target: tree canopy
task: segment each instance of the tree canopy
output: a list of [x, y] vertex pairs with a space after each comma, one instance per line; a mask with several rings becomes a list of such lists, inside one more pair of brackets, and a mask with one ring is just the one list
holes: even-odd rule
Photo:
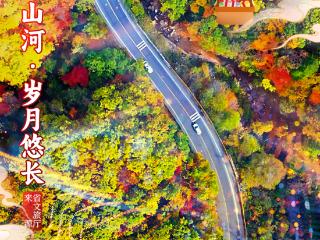
[[169, 18], [173, 21], [177, 20], [185, 13], [187, 5], [187, 0], [161, 0], [162, 5], [161, 10], [161, 11], [165, 12], [169, 12], [168, 13]]
[[242, 181], [247, 188], [257, 187], [261, 186], [267, 189], [274, 189], [277, 184], [281, 181], [286, 174], [286, 170], [281, 161], [277, 159], [272, 155], [264, 153], [253, 153], [250, 163], [241, 170], [242, 177]]

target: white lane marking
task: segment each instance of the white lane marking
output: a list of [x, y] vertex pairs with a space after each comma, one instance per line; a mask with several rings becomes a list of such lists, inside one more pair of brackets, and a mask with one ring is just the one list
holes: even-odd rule
[[[112, 7], [110, 4], [110, 8], [120, 24], [128, 34], [127, 34], [129, 39], [130, 38], [133, 44], [135, 45], [135, 43], [133, 39], [132, 39], [130, 35], [122, 24], [122, 23], [115, 12], [114, 12]], [[100, 10], [105, 17], [107, 21], [113, 30], [120, 41], [125, 48], [126, 46], [121, 39], [117, 32], [112, 26], [98, 4], [98, 6]], [[168, 89], [173, 95], [177, 100], [177, 101], [183, 108], [186, 113], [187, 113], [186, 109], [184, 107], [181, 103], [176, 97], [176, 96], [171, 90], [168, 86], [166, 82], [164, 81], [163, 80], [159, 74], [157, 72], [157, 76], [158, 74], [160, 78], [167, 87]], [[184, 93], [178, 85], [177, 85], [174, 80], [173, 82], [179, 89], [183, 94], [189, 102], [192, 107], [195, 105], [191, 104], [190, 99], [187, 98]], [[161, 60], [160, 62], [156, 55], [155, 56], [153, 50], [152, 52], [154, 56], [162, 66]], [[133, 53], [127, 48], [130, 54], [136, 59]], [[138, 34], [140, 37], [141, 39], [141, 36], [137, 30], [136, 30]], [[128, 16], [124, 10], [125, 15], [128, 17]], [[130, 18], [127, 19], [132, 23]], [[132, 27], [136, 29], [137, 28], [133, 25]], [[120, 4], [121, 7], [123, 11], [123, 8], [121, 4]], [[163, 68], [167, 71], [167, 70], [164, 66]], [[171, 75], [167, 72], [170, 77]], [[143, 53], [142, 55], [145, 57]]]
[[[143, 38], [147, 39], [149, 43], [150, 43], [156, 48], [150, 39], [146, 36], [144, 32], [142, 32], [145, 37], [141, 36], [140, 32], [136, 27], [136, 26], [128, 15], [126, 11], [123, 7], [119, 0], [118, 1], [119, 5], [122, 10], [122, 11], [127, 18], [131, 24], [132, 28], [136, 30], [136, 32], [142, 40]], [[174, 78], [170, 73], [166, 66], [163, 65], [161, 59], [158, 58], [154, 52], [155, 51], [151, 48], [148, 49], [153, 53], [151, 54], [155, 57], [162, 67], [165, 70], [169, 77], [173, 77]], [[207, 124], [204, 120], [204, 125], [206, 126], [207, 132], [208, 130], [210, 136], [216, 147], [216, 148], [221, 156], [223, 155], [221, 151], [219, 146], [216, 141], [207, 125]], [[176, 81], [173, 81], [173, 83], [180, 91], [190, 104], [192, 108], [196, 110], [196, 108], [189, 98], [185, 95], [185, 93], [177, 83]], [[128, 36], [135, 45], [135, 42], [122, 23], [115, 12], [114, 11], [112, 7], [112, 5], [110, 5], [110, 7], [112, 11], [124, 29], [128, 34]], [[145, 55], [141, 53], [144, 57], [145, 59]], [[163, 56], [160, 54], [159, 52], [160, 56]], [[164, 83], [167, 85], [165, 81]], [[180, 81], [179, 78], [178, 81]], [[170, 89], [169, 86], [168, 89]]]
[[193, 122], [195, 122], [202, 117], [200, 116], [199, 112], [196, 112], [190, 116], [190, 120]]
[[[234, 188], [232, 185], [232, 184], [229, 174], [227, 174], [228, 182], [229, 185], [232, 192], [232, 194], [233, 202], [236, 203], [237, 201], [236, 197], [234, 196], [237, 196], [240, 198], [240, 194], [239, 197], [238, 194], [235, 193]], [[240, 230], [240, 226], [238, 214], [237, 215], [236, 213], [237, 219], [238, 230], [239, 228]], [[235, 208], [234, 210], [238, 213], [239, 213], [239, 210], [237, 204], [235, 204]], [[228, 169], [226, 168], [226, 164], [223, 164], [226, 172], [228, 172]], [[237, 200], [240, 201], [240, 200], [241, 199]]]
[[[124, 47], [126, 48], [129, 53], [133, 58], [135, 61], [136, 59], [136, 57], [132, 53], [129, 48], [127, 48], [125, 44], [122, 40], [120, 36], [119, 36], [117, 32], [114, 28], [111, 23], [108, 19], [103, 11], [100, 6], [98, 1], [95, 1], [96, 5], [99, 9], [100, 13], [103, 15], [106, 21], [113, 32], [118, 40], [123, 46]], [[105, 5], [106, 6], [108, 6], [107, 2]], [[112, 9], [111, 5], [110, 8]], [[113, 12], [115, 15], [114, 11]], [[121, 23], [120, 20], [119, 22]]]
[[[118, 4], [122, 10], [122, 11], [127, 18], [131, 24], [132, 28], [136, 30], [137, 35], [138, 35], [144, 42], [146, 38], [148, 42], [149, 43], [156, 48], [152, 42], [141, 29], [143, 35], [144, 36], [142, 36], [140, 31], [137, 28], [135, 22], [134, 24], [131, 18], [128, 14], [126, 10], [124, 8], [121, 2], [118, 0]], [[149, 48], [153, 55], [158, 61], [167, 74], [173, 78], [171, 71], [170, 73], [167, 67], [163, 65], [162, 61], [159, 59], [153, 48]], [[186, 95], [184, 91], [182, 91], [181, 87], [176, 83], [178, 82], [174, 81], [173, 82], [179, 89], [186, 99], [194, 109], [194, 110], [198, 110], [197, 109], [191, 101]], [[121, 22], [117, 15], [115, 14], [119, 21], [121, 24]], [[157, 52], [161, 57], [161, 55], [157, 50]], [[129, 33], [129, 37], [131, 38], [130, 35]], [[132, 41], [134, 42], [133, 38]], [[108, 1], [110, 0], [106, 0]], [[112, 7], [111, 8], [112, 10]]]
[[[127, 48], [125, 44], [120, 37], [117, 32], [112, 25], [108, 19], [105, 14], [102, 10], [98, 2], [96, 0], [97, 6], [102, 14], [109, 25], [109, 26], [113, 31], [118, 39], [118, 40], [128, 51], [133, 58], [136, 59], [136, 58], [129, 48]], [[155, 72], [159, 77], [161, 80], [165, 85], [169, 91], [177, 101], [182, 108], [188, 116], [188, 113], [184, 106], [182, 104], [168, 86], [165, 81], [163, 81], [162, 77], [156, 72]], [[173, 112], [176, 116], [178, 121], [180, 124], [179, 124], [185, 133], [188, 135], [188, 132], [182, 123], [179, 117], [179, 116], [170, 105], [171, 104], [167, 104], [167, 105]], [[189, 141], [196, 152], [200, 152], [192, 141]], [[121, 25], [124, 29], [124, 27], [120, 21], [110, 5], [110, 7], [115, 16], [117, 17], [118, 21]], [[154, 85], [159, 92], [161, 92], [159, 88], [158, 88], [155, 83]], [[134, 42], [132, 38], [131, 38], [129, 34], [128, 35], [128, 36], [134, 44]], [[108, 5], [107, 3], [106, 6]], [[142, 55], [145, 57], [143, 54]]]
[[140, 51], [142, 51], [146, 46], [147, 48], [147, 44], [143, 41], [141, 42], [136, 46], [139, 50]]

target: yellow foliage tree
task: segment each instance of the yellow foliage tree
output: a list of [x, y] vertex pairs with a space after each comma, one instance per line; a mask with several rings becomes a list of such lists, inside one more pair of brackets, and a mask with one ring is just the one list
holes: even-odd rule
[[293, 39], [292, 38], [292, 42], [291, 40], [287, 45], [288, 48], [294, 49], [300, 47], [305, 43], [305, 39], [297, 38]]
[[263, 0], [253, 0], [254, 5], [255, 9], [255, 12], [259, 12], [261, 9], [265, 8], [265, 4], [264, 4]]
[[251, 126], [253, 131], [259, 135], [263, 135], [261, 134], [266, 133], [272, 131], [273, 127], [273, 123], [272, 121], [262, 122], [257, 121], [253, 123], [252, 124]]
[[274, 92], [276, 89], [271, 83], [269, 79], [263, 79], [261, 85], [262, 83], [263, 88], [266, 90], [271, 91], [269, 92]]
[[271, 19], [273, 20], [269, 20], [267, 27], [267, 30], [271, 32], [274, 32], [283, 33], [285, 24], [285, 21], [278, 19]]
[[207, 0], [197, 0], [195, 1], [197, 5], [204, 7], [207, 3]]
[[189, 36], [191, 41], [195, 41], [196, 42], [201, 40], [201, 38], [198, 33], [199, 31], [199, 30], [201, 23], [199, 22], [194, 22], [190, 24], [187, 27], [188, 38]]

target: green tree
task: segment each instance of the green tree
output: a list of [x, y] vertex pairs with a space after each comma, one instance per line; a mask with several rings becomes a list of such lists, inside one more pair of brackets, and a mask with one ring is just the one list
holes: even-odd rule
[[228, 131], [228, 132], [233, 130], [239, 127], [240, 125], [240, 123], [241, 117], [239, 112], [230, 110], [231, 111], [226, 111], [222, 113], [221, 112], [219, 116], [215, 121], [214, 119], [215, 127], [216, 125], [218, 131], [221, 132]]
[[253, 0], [254, 5], [255, 9], [255, 12], [259, 12], [261, 9], [265, 8], [265, 4], [263, 0]]
[[217, 24], [216, 18], [215, 16], [211, 16], [207, 18], [202, 20], [200, 25], [199, 30], [200, 34], [204, 35], [209, 34], [211, 34], [218, 26], [218, 22]]
[[[93, 214], [91, 209], [83, 213], [76, 213], [77, 209], [81, 203], [77, 200], [68, 200], [70, 205], [68, 212], [62, 220], [56, 219], [53, 224], [57, 226], [62, 221], [65, 225], [73, 217], [87, 220], [85, 227], [96, 224], [112, 224], [112, 228], [102, 228], [96, 227], [83, 234], [90, 239], [105, 237], [116, 239], [123, 226], [128, 230], [122, 233], [124, 237], [135, 239], [136, 236], [157, 236], [157, 231], [145, 234], [145, 215], [154, 217], [163, 212], [164, 217], [158, 221], [149, 224], [148, 229], [152, 229], [159, 226], [173, 226], [168, 234], [170, 238], [185, 239], [200, 239], [200, 234], [207, 236], [216, 236], [217, 218], [215, 214], [215, 200], [218, 190], [216, 175], [211, 170], [207, 161], [200, 157], [192, 158], [187, 139], [167, 113], [161, 107], [161, 95], [155, 91], [146, 77], [137, 77], [135, 81], [126, 83], [109, 84], [94, 91], [86, 115], [76, 120], [71, 120], [63, 115], [45, 114], [43, 118], [44, 123], [42, 134], [46, 140], [45, 145], [47, 153], [41, 160], [41, 164], [48, 166], [57, 171], [62, 172], [74, 183], [86, 188], [90, 187], [94, 189], [94, 194], [113, 195], [113, 201], [120, 201], [128, 210], [123, 211], [114, 206], [106, 208], [104, 213], [100, 213], [98, 217], [91, 218], [87, 216]], [[194, 191], [193, 197], [199, 201], [210, 205], [200, 210], [205, 213], [203, 219], [179, 217], [179, 211], [190, 198], [180, 197], [190, 195], [190, 191]], [[175, 177], [175, 171], [182, 168], [180, 179], [193, 185], [186, 185], [171, 180]], [[71, 229], [76, 238], [81, 228], [74, 219], [75, 227]], [[200, 221], [206, 221], [210, 230], [196, 225]], [[69, 230], [65, 229], [60, 231], [60, 236], [69, 236]], [[171, 204], [160, 205], [161, 198]], [[168, 219], [164, 216], [169, 215], [174, 214]], [[169, 229], [159, 229], [164, 232]]]
[[199, 44], [206, 50], [215, 52], [220, 55], [231, 58], [234, 58], [239, 50], [239, 46], [235, 44], [230, 44], [230, 42], [227, 36], [225, 36], [224, 31], [219, 27], [215, 28], [212, 28], [213, 31], [209, 31], [202, 34], [203, 36], [202, 40]]
[[220, 92], [216, 92], [212, 89], [205, 90], [201, 97], [201, 102], [208, 113], [219, 133], [226, 131], [231, 131], [235, 129], [240, 126], [241, 117], [239, 112], [232, 109], [229, 109], [228, 104], [227, 94], [229, 90], [226, 90], [223, 86]]
[[161, 0], [162, 5], [161, 10], [163, 12], [168, 12], [168, 15], [171, 21], [173, 21], [178, 20], [181, 16], [185, 14], [186, 9], [187, 5], [187, 0]]
[[118, 49], [112, 48], [106, 48], [100, 51], [93, 51], [89, 52], [85, 60], [85, 65], [89, 70], [92, 75], [100, 78], [112, 78], [116, 74], [123, 74], [129, 69], [132, 64], [132, 61], [128, 59], [124, 51]]
[[87, 20], [88, 21], [86, 25], [84, 27], [83, 31], [87, 33], [90, 37], [94, 39], [98, 39], [103, 37], [107, 35], [108, 32], [106, 24], [104, 20], [101, 16], [94, 12], [90, 14]]
[[133, 13], [138, 19], [143, 19], [141, 18], [145, 17], [145, 14], [144, 9], [142, 3], [138, 0], [125, 0], [125, 4], [130, 8]]
[[83, 12], [92, 11], [94, 7], [94, 0], [77, 0], [77, 2], [76, 7], [79, 12]]
[[320, 9], [316, 8], [317, 9], [312, 9], [304, 20], [303, 26], [304, 24], [304, 28], [303, 30], [308, 33], [312, 33], [312, 26], [313, 28], [314, 24], [318, 24], [320, 21]]
[[317, 57], [311, 56], [307, 58], [298, 69], [296, 69], [291, 72], [292, 77], [297, 80], [300, 80], [311, 77], [312, 76], [318, 71], [320, 63], [319, 61], [319, 57]]

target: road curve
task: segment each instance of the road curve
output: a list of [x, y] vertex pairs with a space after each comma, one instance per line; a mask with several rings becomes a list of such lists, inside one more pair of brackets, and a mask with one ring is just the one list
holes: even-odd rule
[[[212, 124], [188, 88], [170, 67], [161, 54], [138, 25], [127, 12], [122, 3], [118, 0], [96, 0], [96, 8], [105, 19], [109, 27], [115, 35], [120, 43], [125, 47], [134, 59], [145, 59], [154, 70], [149, 75], [155, 87], [161, 92], [164, 97], [166, 105], [181, 128], [188, 135], [191, 147], [196, 152], [200, 152], [209, 161], [211, 166], [216, 172], [218, 176], [220, 190], [218, 210], [221, 223], [224, 230], [224, 239], [246, 239], [245, 225], [239, 191], [235, 172], [220, 140]], [[202, 131], [202, 135], [197, 135], [193, 129], [191, 118], [195, 119]]]

